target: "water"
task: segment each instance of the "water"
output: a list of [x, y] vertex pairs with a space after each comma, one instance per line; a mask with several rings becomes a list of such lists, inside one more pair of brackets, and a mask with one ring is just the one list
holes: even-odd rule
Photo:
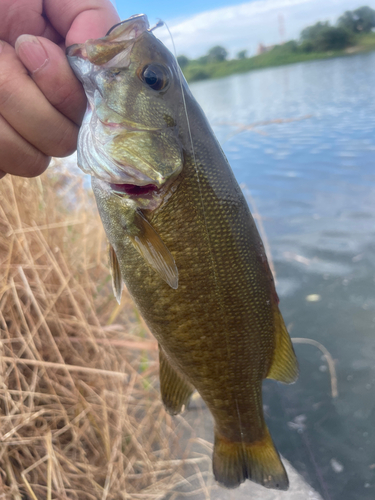
[[[290, 387], [266, 380], [264, 391], [267, 421], [280, 451], [325, 500], [369, 500], [375, 498], [375, 171], [375, 52], [343, 58], [312, 62], [262, 70], [219, 80], [196, 83], [190, 87], [210, 120], [239, 182], [246, 184], [261, 216], [275, 266], [282, 313], [293, 337], [306, 337], [322, 343], [330, 352], [335, 361], [339, 396], [333, 400], [327, 363], [316, 346], [295, 345], [301, 368], [300, 380]], [[243, 129], [257, 122], [298, 119], [265, 125]]]

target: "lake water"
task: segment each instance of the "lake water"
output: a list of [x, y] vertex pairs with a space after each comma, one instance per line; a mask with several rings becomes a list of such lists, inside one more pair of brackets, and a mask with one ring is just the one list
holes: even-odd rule
[[[375, 52], [342, 58], [304, 63], [252, 72], [219, 80], [196, 83], [190, 87], [210, 120], [240, 184], [245, 184], [261, 216], [276, 271], [281, 309], [292, 336], [312, 339], [324, 345], [335, 359], [339, 397], [332, 398], [330, 376], [322, 352], [312, 345], [295, 344], [300, 364], [300, 379], [290, 387], [266, 380], [264, 390], [267, 421], [279, 450], [325, 500], [369, 500], [375, 498], [375, 141]], [[252, 127], [253, 123], [277, 121]]]

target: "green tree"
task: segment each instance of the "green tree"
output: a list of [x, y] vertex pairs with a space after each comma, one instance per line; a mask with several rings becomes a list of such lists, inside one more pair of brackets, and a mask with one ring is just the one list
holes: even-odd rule
[[196, 61], [199, 65], [200, 64], [204, 65], [208, 63], [209, 59], [208, 55], [203, 56], [199, 57]]
[[319, 51], [340, 50], [345, 48], [349, 46], [351, 42], [351, 34], [345, 28], [329, 26], [321, 31], [314, 44], [314, 48]]
[[314, 42], [326, 28], [330, 27], [330, 25], [328, 21], [326, 22], [318, 22], [314, 25], [308, 27], [302, 30], [301, 35], [301, 40], [308, 40]]
[[357, 29], [361, 32], [370, 32], [375, 26], [375, 10], [367, 6], [363, 6], [353, 11], [357, 19]]
[[283, 51], [292, 52], [298, 52], [299, 47], [298, 46], [297, 42], [295, 40], [291, 40], [287, 42], [280, 46], [283, 50]]
[[192, 82], [195, 81], [204, 80], [210, 78], [210, 76], [208, 72], [203, 68], [196, 67], [192, 67], [188, 66], [185, 76], [188, 80]]
[[363, 6], [353, 11], [346, 11], [338, 20], [338, 26], [347, 29], [352, 32], [356, 33], [365, 32], [370, 32], [375, 26], [375, 10], [367, 6]]
[[237, 59], [243, 60], [243, 59], [247, 58], [247, 52], [249, 51], [245, 50], [242, 50], [237, 53]]
[[209, 62], [220, 62], [226, 60], [228, 53], [226, 49], [224, 47], [220, 46], [215, 46], [209, 50], [207, 55], [208, 57]]
[[331, 50], [340, 50], [345, 48], [351, 44], [351, 33], [348, 29], [341, 26], [338, 27], [330, 26], [329, 22], [319, 22], [314, 25], [306, 28], [301, 33], [301, 42], [300, 49], [306, 52], [316, 51], [323, 52]]
[[356, 20], [353, 11], [346, 11], [338, 20], [337, 25], [352, 32], [357, 32], [356, 24]]
[[310, 53], [314, 51], [314, 44], [309, 40], [304, 40], [300, 45], [299, 47], [301, 52], [308, 53]]
[[189, 63], [189, 59], [185, 55], [181, 55], [177, 57], [177, 59], [178, 63], [181, 69], [185, 68]]

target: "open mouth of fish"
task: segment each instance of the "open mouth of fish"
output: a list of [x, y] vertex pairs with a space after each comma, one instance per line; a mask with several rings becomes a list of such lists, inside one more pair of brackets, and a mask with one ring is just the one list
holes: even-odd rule
[[155, 194], [159, 194], [159, 190], [157, 186], [152, 184], [143, 185], [131, 184], [117, 184], [109, 183], [110, 188], [117, 194], [121, 195], [121, 194], [136, 198], [138, 197], [147, 198], [151, 200]]

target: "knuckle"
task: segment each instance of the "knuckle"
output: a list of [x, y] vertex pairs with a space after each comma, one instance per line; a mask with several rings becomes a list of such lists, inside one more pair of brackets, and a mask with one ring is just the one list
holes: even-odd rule
[[76, 99], [79, 95], [78, 90], [72, 87], [66, 83], [62, 83], [61, 86], [56, 89], [54, 101], [54, 106], [60, 108], [70, 107], [72, 101], [76, 101]]
[[17, 75], [11, 75], [6, 73], [0, 72], [0, 109], [6, 106], [7, 104], [12, 98], [14, 94], [14, 89], [16, 84], [16, 80], [18, 79]]
[[77, 147], [78, 131], [78, 127], [68, 120], [64, 119], [61, 122], [60, 126], [56, 128], [55, 134], [55, 138], [53, 142], [53, 146], [46, 153], [52, 156], [61, 157], [69, 156], [71, 154], [75, 151]]
[[17, 57], [13, 48], [10, 48], [7, 44], [3, 51], [6, 55], [1, 54], [0, 63], [0, 107], [4, 106], [14, 95], [14, 90], [18, 88], [20, 80], [22, 80], [27, 74], [26, 70]]
[[17, 175], [30, 178], [39, 176], [46, 170], [50, 162], [51, 158], [47, 156], [40, 152], [39, 152], [31, 157], [29, 156], [23, 158], [20, 163], [17, 170]]
[[85, 95], [81, 86], [69, 81], [57, 86], [51, 94], [51, 89], [48, 90], [48, 95], [45, 96], [54, 107], [76, 123], [80, 123], [80, 117], [83, 116], [87, 103]]

